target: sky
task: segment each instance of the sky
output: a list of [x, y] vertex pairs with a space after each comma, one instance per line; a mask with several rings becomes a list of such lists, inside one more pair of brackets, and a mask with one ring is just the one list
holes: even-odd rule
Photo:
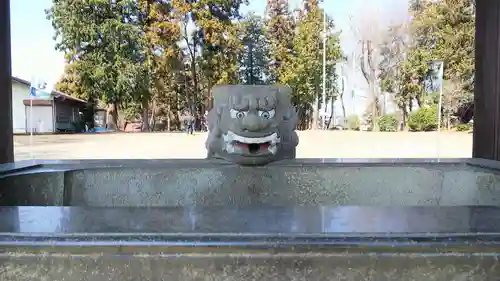
[[[55, 42], [53, 38], [54, 32], [50, 22], [46, 18], [44, 10], [51, 6], [52, 0], [11, 0], [11, 22], [12, 70], [13, 76], [28, 80], [37, 77], [45, 79], [54, 84], [62, 75], [65, 63], [63, 54], [54, 49]], [[364, 17], [368, 13], [377, 15], [377, 19], [381, 25], [386, 25], [390, 22], [404, 20], [407, 16], [407, 0], [326, 0], [324, 6], [327, 13], [334, 18], [337, 30], [342, 30], [341, 45], [344, 52], [350, 54], [357, 49], [356, 40], [352, 31], [358, 24], [360, 18]], [[363, 108], [362, 94], [365, 88], [363, 80], [357, 70], [349, 79], [348, 87], [356, 87], [357, 98], [346, 97], [346, 108], [356, 112]], [[254, 12], [262, 15], [265, 10], [266, 0], [250, 0], [251, 4], [243, 9], [244, 12]], [[288, 0], [292, 9], [299, 6], [301, 0]]]

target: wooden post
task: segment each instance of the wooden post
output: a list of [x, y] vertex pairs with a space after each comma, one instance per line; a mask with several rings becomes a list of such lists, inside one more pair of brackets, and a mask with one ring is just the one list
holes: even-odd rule
[[475, 71], [474, 125], [473, 148], [473, 157], [500, 161], [500, 1], [494, 0], [476, 0], [475, 65], [476, 73]]
[[0, 1], [0, 164], [14, 162], [13, 139], [12, 103], [12, 85], [11, 62], [11, 51], [10, 28], [10, 0]]

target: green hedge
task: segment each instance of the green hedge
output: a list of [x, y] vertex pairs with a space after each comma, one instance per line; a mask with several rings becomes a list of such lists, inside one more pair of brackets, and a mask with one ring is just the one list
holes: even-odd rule
[[352, 115], [347, 118], [347, 124], [350, 130], [354, 130], [359, 131], [360, 129], [360, 120], [359, 116], [355, 115]]
[[380, 117], [377, 122], [380, 131], [383, 132], [397, 132], [398, 130], [399, 121], [395, 115], [386, 115], [381, 117]]
[[461, 132], [468, 131], [472, 130], [472, 126], [469, 124], [459, 124], [458, 126], [457, 124], [456, 130]]
[[408, 124], [411, 131], [432, 131], [437, 129], [438, 120], [437, 115], [437, 105], [434, 105], [430, 107], [423, 107], [419, 109], [415, 112], [410, 115]]

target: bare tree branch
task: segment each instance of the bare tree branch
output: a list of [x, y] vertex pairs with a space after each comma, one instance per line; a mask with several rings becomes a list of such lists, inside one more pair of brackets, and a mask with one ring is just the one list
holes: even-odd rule
[[370, 77], [367, 69], [366, 68], [365, 62], [366, 58], [366, 43], [367, 42], [363, 41], [360, 43], [362, 44], [361, 49], [361, 53], [359, 61], [360, 61], [360, 68], [363, 75], [367, 83], [371, 82], [370, 81]]

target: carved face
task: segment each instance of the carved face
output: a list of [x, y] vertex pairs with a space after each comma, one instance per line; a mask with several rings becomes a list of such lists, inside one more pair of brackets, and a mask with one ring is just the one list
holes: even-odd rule
[[275, 159], [281, 147], [283, 134], [282, 125], [287, 119], [290, 111], [289, 94], [285, 88], [273, 86], [219, 86], [214, 89], [215, 105], [218, 114], [209, 115], [209, 124], [211, 137], [206, 142], [215, 142], [219, 145], [211, 145], [207, 143], [207, 147], [211, 147], [221, 151], [214, 151], [225, 158], [242, 159], [253, 163], [259, 159]]
[[273, 92], [240, 93], [236, 92], [231, 95], [227, 110], [224, 110], [223, 118], [227, 121], [227, 129], [224, 135], [223, 133], [224, 149], [227, 153], [256, 157], [273, 155], [277, 153], [277, 145], [280, 141], [279, 133], [277, 129], [280, 118], [282, 121], [283, 116], [277, 116], [276, 102], [276, 98]]

